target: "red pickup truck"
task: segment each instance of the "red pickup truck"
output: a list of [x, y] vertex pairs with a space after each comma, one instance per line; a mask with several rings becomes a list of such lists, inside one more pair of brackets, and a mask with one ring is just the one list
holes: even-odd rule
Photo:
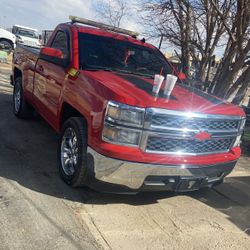
[[104, 25], [83, 25], [84, 21], [72, 18], [72, 22], [58, 25], [44, 48], [40, 50], [22, 46], [16, 48], [13, 59], [13, 74], [12, 78], [14, 86], [13, 101], [13, 112], [19, 118], [29, 118], [35, 109], [60, 135], [58, 150], [58, 162], [60, 175], [66, 183], [75, 187], [86, 185], [99, 190], [109, 192], [135, 192], [147, 190], [170, 190], [178, 192], [196, 190], [203, 187], [211, 187], [222, 182], [224, 177], [232, 171], [241, 152], [239, 147], [245, 121], [245, 114], [241, 108], [184, 84], [179, 79], [169, 98], [165, 98], [162, 88], [156, 97], [152, 91], [154, 75], [160, 73], [165, 76], [176, 72], [158, 49], [142, 40], [137, 39], [133, 33], [122, 29], [114, 29]]

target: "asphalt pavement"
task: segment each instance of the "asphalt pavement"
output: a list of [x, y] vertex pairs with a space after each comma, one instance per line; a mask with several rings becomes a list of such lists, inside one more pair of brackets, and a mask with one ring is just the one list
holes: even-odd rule
[[19, 120], [12, 115], [12, 87], [9, 83], [10, 66], [0, 64], [0, 165], [0, 249], [117, 249], [250, 249], [250, 162], [248, 157], [242, 157], [231, 175], [226, 178], [225, 183], [213, 189], [206, 189], [186, 194], [176, 194], [167, 192], [159, 193], [142, 193], [138, 195], [119, 195], [98, 193], [87, 188], [74, 189], [63, 183], [59, 177], [56, 160], [56, 151], [58, 135], [38, 116], [29, 121]]

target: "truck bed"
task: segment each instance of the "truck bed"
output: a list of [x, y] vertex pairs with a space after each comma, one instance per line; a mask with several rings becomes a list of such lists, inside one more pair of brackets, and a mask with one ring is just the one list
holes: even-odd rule
[[[27, 66], [27, 62], [29, 63], [29, 67], [34, 69], [40, 52], [40, 48], [36, 48], [19, 44], [18, 44], [15, 49], [14, 53], [13, 62], [14, 65], [19, 66], [19, 69], [23, 69], [24, 65]], [[13, 76], [11, 76], [11, 82], [10, 80], [11, 85], [14, 85], [14, 81]], [[15, 72], [14, 73], [15, 75]]]
[[19, 53], [24, 55], [30, 59], [32, 59], [36, 60], [38, 57], [40, 52], [40, 48], [37, 48], [24, 45], [18, 44], [17, 45], [15, 50], [15, 54], [16, 53], [20, 54]]

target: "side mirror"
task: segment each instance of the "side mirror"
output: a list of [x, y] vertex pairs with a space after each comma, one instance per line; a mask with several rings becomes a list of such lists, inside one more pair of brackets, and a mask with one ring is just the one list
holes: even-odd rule
[[68, 59], [64, 57], [63, 52], [61, 50], [53, 48], [47, 47], [43, 47], [45, 48], [41, 48], [40, 53], [40, 54], [39, 58], [52, 63], [66, 67], [68, 63]]
[[45, 56], [51, 57], [59, 59], [63, 59], [63, 54], [61, 50], [53, 48], [47, 47], [45, 47], [41, 49], [40, 54], [40, 55]]
[[178, 74], [178, 78], [182, 81], [186, 80], [186, 76], [183, 72], [179, 72]]

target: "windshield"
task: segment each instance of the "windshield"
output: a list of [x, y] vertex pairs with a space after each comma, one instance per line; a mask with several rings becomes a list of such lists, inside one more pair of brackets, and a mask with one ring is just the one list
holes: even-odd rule
[[31, 38], [38, 38], [38, 35], [33, 31], [21, 29], [19, 29], [17, 34], [21, 36], [23, 36]]
[[163, 55], [157, 50], [148, 48], [144, 46], [136, 45], [130, 42], [123, 41], [111, 38], [99, 36], [80, 33], [79, 36], [79, 53], [80, 69], [102, 69], [135, 74], [152, 77], [156, 74], [161, 74], [165, 75], [170, 73], [171, 71], [167, 62]]

